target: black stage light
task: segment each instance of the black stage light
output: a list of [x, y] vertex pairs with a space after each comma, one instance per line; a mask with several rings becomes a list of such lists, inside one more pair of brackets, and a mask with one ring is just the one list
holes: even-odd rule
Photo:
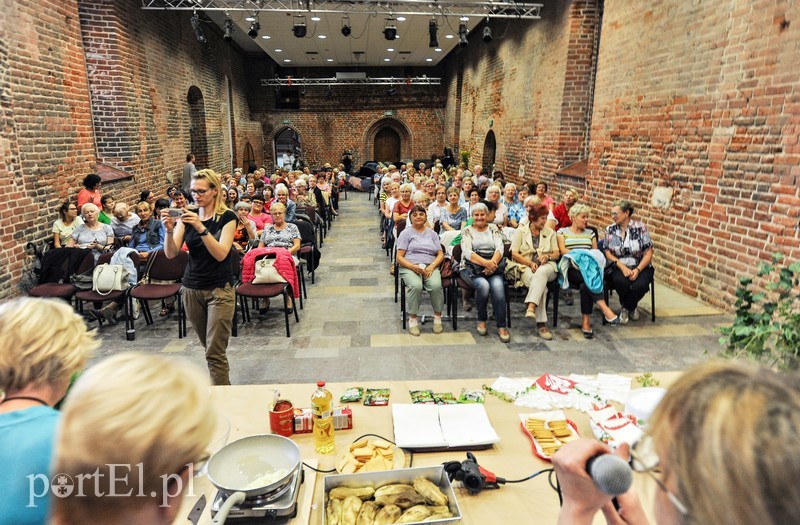
[[483, 29], [483, 41], [487, 43], [491, 41], [492, 39], [492, 34], [491, 29], [487, 24]]
[[292, 28], [294, 36], [298, 38], [304, 38], [307, 33], [307, 27], [305, 17], [297, 14], [294, 18], [294, 22]]
[[429, 48], [435, 48], [439, 47], [437, 35], [438, 28], [435, 19], [431, 19], [429, 22]]
[[257, 21], [253, 21], [255, 22], [251, 22], [251, 23], [248, 33], [247, 33], [249, 37], [255, 39], [258, 35], [258, 33], [261, 27], [259, 22]]
[[195, 12], [190, 19], [190, 22], [196, 37], [197, 41], [204, 44], [207, 43], [207, 39], [205, 35], [201, 26], [201, 22], [198, 14]]
[[459, 26], [459, 44], [461, 47], [465, 47], [468, 45], [467, 34], [467, 27], [466, 23], [462, 22]]
[[223, 39], [227, 42], [231, 42], [233, 39], [232, 35], [234, 30], [233, 23], [230, 18], [226, 18], [224, 25], [224, 32]]
[[386, 23], [383, 32], [385, 39], [390, 41], [394, 41], [397, 36], [397, 30], [394, 19], [390, 17], [386, 19]]
[[342, 35], [346, 37], [351, 35], [352, 30], [351, 28], [349, 16], [344, 16], [342, 19], [342, 24], [341, 31]]

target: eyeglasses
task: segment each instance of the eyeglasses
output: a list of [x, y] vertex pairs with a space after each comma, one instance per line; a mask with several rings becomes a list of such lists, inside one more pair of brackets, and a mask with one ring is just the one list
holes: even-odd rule
[[206, 190], [192, 189], [191, 188], [190, 193], [194, 195], [198, 195], [202, 196], [206, 194], [211, 189]]
[[631, 466], [635, 472], [646, 473], [654, 480], [660, 489], [664, 491], [670, 501], [682, 516], [688, 516], [689, 512], [687, 508], [678, 498], [675, 494], [671, 492], [656, 474], [655, 472], [658, 468], [660, 460], [655, 451], [654, 443], [651, 436], [645, 435], [631, 447], [630, 454], [632, 459]]
[[617, 212], [611, 212], [611, 217], [616, 217], [620, 214]]
[[71, 211], [77, 211], [77, 208], [75, 207], [69, 207], [68, 210]]

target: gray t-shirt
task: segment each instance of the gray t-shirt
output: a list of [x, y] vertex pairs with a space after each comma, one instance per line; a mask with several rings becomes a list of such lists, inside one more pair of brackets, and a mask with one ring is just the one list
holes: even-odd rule
[[106, 245], [109, 237], [114, 237], [114, 232], [110, 226], [102, 223], [97, 223], [103, 227], [97, 230], [93, 230], [84, 224], [81, 225], [73, 231], [71, 236], [75, 241], [78, 247], [82, 248], [86, 248], [93, 243], [97, 243], [102, 247]]
[[123, 221], [119, 221], [116, 217], [112, 217], [111, 224], [115, 237], [123, 237], [131, 235], [133, 228], [139, 224], [140, 218], [135, 213], [131, 213], [130, 217]]

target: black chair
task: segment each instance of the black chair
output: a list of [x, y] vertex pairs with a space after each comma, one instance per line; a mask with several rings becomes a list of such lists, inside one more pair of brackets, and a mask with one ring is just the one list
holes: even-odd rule
[[[545, 308], [547, 307], [552, 298], [552, 316], [553, 328], [557, 328], [558, 318], [558, 308], [559, 306], [558, 301], [559, 291], [558, 278], [557, 278], [547, 283], [547, 290]], [[514, 291], [515, 293], [519, 292], [524, 298], [527, 294], [527, 288], [523, 286], [512, 288], [509, 282], [509, 289]]]
[[[320, 254], [317, 247], [316, 238], [313, 225], [310, 221], [305, 220], [302, 216], [298, 216], [294, 224], [297, 226], [301, 236], [301, 248], [298, 255], [301, 259], [306, 259], [309, 267], [312, 279], [312, 284], [315, 284], [315, 268], [318, 267]], [[304, 275], [300, 282], [304, 283]]]
[[[147, 325], [152, 325], [154, 321], [149, 308], [149, 301], [170, 299], [174, 297], [177, 305], [178, 321], [178, 338], [186, 336], [186, 316], [182, 305], [181, 294], [182, 284], [179, 282], [183, 277], [189, 258], [188, 252], [180, 251], [174, 259], [168, 259], [163, 250], [151, 252], [146, 268], [144, 277], [139, 281], [142, 283], [133, 288], [129, 295], [129, 311], [133, 311], [133, 301], [138, 300]], [[135, 336], [134, 320], [132, 318], [128, 339], [132, 340]]]
[[[92, 251], [78, 248], [60, 248], [46, 251], [43, 256], [43, 272], [39, 274], [40, 283], [27, 292], [29, 296], [43, 298], [56, 298], [71, 302], [74, 296], [79, 290], [70, 280], [75, 275], [85, 273], [91, 270], [94, 266], [94, 255]], [[56, 262], [55, 258], [59, 258], [60, 262]], [[52, 261], [52, 268], [48, 268]]]
[[[395, 292], [394, 295], [394, 300], [397, 304], [398, 301], [399, 283], [399, 270], [396, 258], [396, 252], [397, 250], [395, 241], [393, 243], [392, 256], [392, 260], [394, 279]], [[406, 221], [399, 221], [401, 222], [396, 224], [396, 234], [398, 238], [401, 233], [405, 228], [406, 224]]]
[[[452, 302], [451, 310], [453, 318], [453, 322], [454, 330], [457, 329], [457, 305], [459, 290], [473, 291], [473, 288], [463, 280], [457, 272], [454, 272], [451, 287], [450, 298]], [[507, 327], [511, 329], [511, 305], [508, 283], [504, 278], [504, 290], [506, 313]], [[453, 248], [452, 258], [456, 268], [460, 262], [462, 254], [462, 250], [460, 244], [456, 244]], [[510, 258], [511, 250], [511, 243], [505, 243], [503, 257]]]
[[[655, 289], [655, 266], [649, 285], [649, 289], [651, 302], [651, 321], [653, 324], [656, 320], [656, 312]], [[604, 280], [604, 299], [608, 305], [610, 295], [613, 291], [610, 275], [606, 274]], [[602, 322], [603, 325], [608, 324], [604, 316]]]
[[[289, 298], [293, 296], [293, 290], [291, 284], [287, 283], [256, 284], [250, 283], [240, 283], [236, 289], [236, 293], [239, 297], [242, 314], [243, 322], [250, 322], [251, 320], [247, 299], [267, 299], [279, 296], [283, 296], [286, 336], [290, 338], [289, 311]], [[299, 321], [299, 317], [297, 305], [293, 309], [296, 324]], [[268, 253], [256, 258], [256, 261], [268, 255]]]
[[[75, 294], [78, 310], [83, 315], [83, 302], [104, 303], [123, 299], [123, 309], [126, 322], [126, 337], [129, 330], [133, 330], [133, 318], [132, 311], [129, 307], [128, 295], [132, 287], [128, 286], [125, 290], [113, 290], [106, 294], [102, 294], [97, 292], [92, 289], [79, 291]], [[97, 265], [110, 263], [113, 256], [111, 253], [103, 253], [97, 261]], [[140, 257], [137, 252], [131, 251], [128, 256], [131, 260], [137, 270], [140, 266]]]

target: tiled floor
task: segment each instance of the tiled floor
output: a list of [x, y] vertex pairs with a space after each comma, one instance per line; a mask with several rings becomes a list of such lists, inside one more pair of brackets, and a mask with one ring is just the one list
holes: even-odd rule
[[[462, 312], [457, 334], [446, 322], [444, 334], [434, 335], [429, 322], [423, 325], [421, 337], [411, 337], [401, 329], [399, 305], [394, 302], [394, 282], [388, 271], [388, 258], [380, 247], [377, 211], [364, 193], [351, 193], [348, 200], [341, 200], [341, 213], [321, 248], [322, 258], [314, 286], [307, 278], [308, 297], [298, 325], [291, 319], [292, 338], [286, 338], [282, 312], [271, 311], [262, 317], [253, 311], [253, 322], [239, 326], [239, 336], [231, 339], [228, 351], [234, 384], [313, 382], [319, 379], [334, 381], [455, 378], [536, 375], [544, 372], [565, 373], [585, 373], [683, 369], [712, 355], [719, 349], [717, 328], [729, 319], [709, 308], [664, 287], [657, 286], [657, 323], [650, 323], [649, 312], [643, 312], [640, 320], [621, 327], [603, 327], [597, 312], [593, 321], [596, 337], [586, 341], [581, 334], [579, 307], [560, 303], [558, 327], [553, 341], [543, 341], [523, 315], [523, 305], [518, 300], [512, 307], [512, 343], [503, 345], [492, 330], [487, 338], [475, 333], [475, 312]], [[157, 317], [154, 326], [146, 326], [142, 317], [137, 323], [136, 341], [126, 341], [123, 324], [100, 328], [104, 342], [95, 359], [123, 351], [160, 352], [183, 356], [205, 366], [204, 354], [190, 325], [188, 338], [178, 339], [175, 314], [167, 319]], [[431, 313], [430, 304], [423, 304], [422, 313]]]

